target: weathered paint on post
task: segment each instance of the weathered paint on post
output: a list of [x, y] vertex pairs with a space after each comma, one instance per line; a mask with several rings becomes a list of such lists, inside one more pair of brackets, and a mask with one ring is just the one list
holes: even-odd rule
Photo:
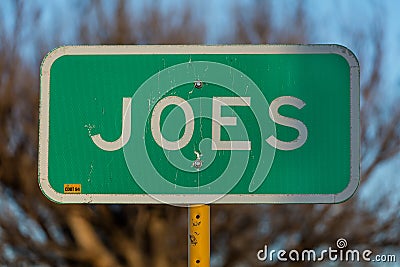
[[188, 267], [210, 267], [210, 205], [200, 205], [198, 206], [189, 206], [189, 222], [188, 220], [189, 227], [189, 247], [188, 251], [189, 255], [189, 260]]

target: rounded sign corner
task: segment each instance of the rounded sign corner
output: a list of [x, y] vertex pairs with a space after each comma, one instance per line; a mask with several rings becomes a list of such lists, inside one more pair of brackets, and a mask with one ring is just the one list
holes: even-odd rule
[[55, 48], [45, 55], [42, 61], [41, 66], [41, 73], [43, 76], [43, 72], [48, 71], [49, 71], [54, 62], [59, 58], [67, 54], [68, 54], [68, 50], [74, 46], [60, 46]]
[[333, 204], [339, 204], [344, 202], [350, 199], [356, 192], [359, 186], [360, 180], [359, 176], [355, 176], [357, 177], [351, 177], [350, 181], [346, 188], [342, 191], [339, 193], [334, 195], [334, 199]]
[[350, 49], [343, 45], [339, 44], [331, 44], [333, 45], [329, 45], [334, 53], [344, 58], [347, 62], [350, 68], [355, 68], [359, 69], [359, 62], [356, 56], [353, 51], [350, 50]]
[[47, 179], [41, 178], [39, 174], [39, 176], [38, 181], [40, 189], [42, 192], [46, 197], [48, 199], [53, 202], [57, 204], [63, 204], [64, 202], [62, 196], [63, 195], [59, 193], [53, 189]]

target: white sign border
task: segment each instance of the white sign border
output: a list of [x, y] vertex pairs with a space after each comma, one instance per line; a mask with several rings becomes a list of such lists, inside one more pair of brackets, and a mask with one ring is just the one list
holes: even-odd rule
[[[101, 45], [91, 46], [62, 46], [50, 52], [44, 59], [41, 66], [39, 120], [39, 145], [38, 168], [38, 179], [41, 190], [49, 199], [59, 203], [144, 204], [164, 204], [146, 194], [63, 194], [54, 190], [49, 182], [48, 169], [49, 123], [50, 91], [50, 72], [52, 64], [60, 57], [66, 55], [97, 55], [140, 54], [337, 54], [341, 56], [348, 62], [350, 70], [350, 101], [351, 105], [350, 112], [350, 162], [350, 178], [348, 186], [341, 192], [334, 194], [228, 194], [212, 203], [227, 204], [235, 204], [258, 203], [273, 204], [296, 203], [340, 203], [346, 201], [355, 193], [360, 181], [360, 124], [359, 120], [360, 106], [360, 68], [357, 58], [350, 50], [343, 46], [334, 44], [322, 44], [320, 45], [219, 45], [215, 46], [201, 45], [137, 45], [105, 46]], [[203, 194], [195, 195], [176, 194], [162, 196], [171, 204], [189, 205], [194, 204], [206, 204], [203, 199], [211, 199], [211, 197]]]

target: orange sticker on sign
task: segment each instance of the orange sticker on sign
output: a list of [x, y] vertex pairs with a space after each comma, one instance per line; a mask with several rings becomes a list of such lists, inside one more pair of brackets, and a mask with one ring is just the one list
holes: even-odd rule
[[67, 194], [80, 194], [81, 192], [81, 184], [64, 184], [64, 193]]

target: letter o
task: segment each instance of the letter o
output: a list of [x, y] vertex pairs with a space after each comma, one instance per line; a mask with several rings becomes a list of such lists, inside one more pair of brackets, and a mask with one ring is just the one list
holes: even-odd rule
[[[190, 141], [192, 137], [194, 129], [194, 114], [192, 109], [188, 102], [181, 98], [177, 96], [169, 96], [160, 100], [154, 107], [151, 119], [151, 131], [154, 139], [157, 144], [164, 149], [169, 150], [178, 150], [186, 146]], [[169, 105], [176, 105], [182, 109], [184, 113], [186, 126], [185, 127], [185, 131], [183, 135], [179, 140], [175, 141], [169, 141], [165, 139], [162, 135], [160, 125], [160, 120], [162, 111]]]

